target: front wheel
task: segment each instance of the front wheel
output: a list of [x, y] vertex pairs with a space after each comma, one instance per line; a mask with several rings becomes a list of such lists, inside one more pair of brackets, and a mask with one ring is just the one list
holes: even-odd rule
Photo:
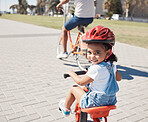
[[81, 111], [80, 116], [80, 122], [87, 122], [87, 113]]
[[[62, 36], [62, 31], [58, 38], [57, 51], [57, 58], [62, 59], [62, 60], [67, 58], [69, 57], [64, 57], [60, 58], [61, 56], [59, 55], [62, 55], [64, 51], [63, 49]], [[67, 53], [70, 53], [70, 48], [67, 48]], [[68, 54], [68, 56], [69, 56], [69, 55]]]
[[76, 61], [78, 65], [80, 70], [84, 71], [88, 69], [91, 65], [91, 63], [89, 63], [86, 57], [87, 53], [87, 49], [85, 49], [87, 48], [83, 49], [79, 46], [78, 46], [76, 51], [77, 51], [76, 57]]
[[57, 53], [57, 56], [61, 54], [59, 53], [63, 53], [63, 49], [62, 40], [62, 33], [61, 33], [58, 38]]
[[[66, 58], [59, 58], [59, 54], [60, 56], [63, 52], [63, 48], [62, 39], [62, 32], [61, 32], [58, 37], [57, 51], [57, 57], [56, 55], [57, 58], [62, 60], [65, 61], [65, 65], [71, 66], [75, 66], [75, 57], [72, 56], [74, 55], [71, 55], [72, 53], [71, 49], [70, 44], [67, 44], [67, 46], [68, 57]], [[69, 42], [69, 35], [68, 38], [68, 42], [67, 43]], [[71, 37], [72, 37], [72, 36], [71, 35]]]

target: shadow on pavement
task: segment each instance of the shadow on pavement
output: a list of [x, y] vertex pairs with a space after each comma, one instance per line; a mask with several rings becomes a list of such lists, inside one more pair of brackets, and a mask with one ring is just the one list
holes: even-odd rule
[[[137, 70], [136, 67], [141, 68], [148, 69], [148, 67], [146, 67], [136, 66], [134, 65], [132, 66], [136, 68], [131, 68], [119, 65], [117, 65], [117, 68], [121, 75], [122, 75], [122, 79], [124, 79], [131, 80], [135, 78], [133, 76], [148, 77], [148, 72], [140, 70]], [[78, 67], [77, 64], [71, 64], [70, 61], [67, 61], [67, 63], [64, 63], [64, 65], [72, 67]]]
[[[122, 77], [122, 79], [125, 79], [130, 80], [135, 79], [131, 76], [139, 76], [144, 77], [148, 77], [148, 72], [142, 71], [136, 69], [123, 66], [119, 65], [117, 65], [117, 68], [120, 73], [121, 73]], [[136, 67], [135, 65], [134, 67]]]
[[70, 59], [69, 57], [67, 61], [67, 59], [62, 59], [60, 60], [64, 62], [64, 65], [72, 67], [78, 67], [77, 62], [76, 64], [75, 58], [74, 60], [72, 55]]
[[57, 36], [59, 34], [55, 34], [51, 33], [53, 34], [49, 33], [44, 33], [42, 34], [14, 34], [4, 35], [0, 35], [0, 38], [14, 38], [27, 37], [37, 37], [50, 36]]
[[77, 67], [79, 66], [71, 64], [65, 63], [64, 64], [64, 65], [73, 67]]

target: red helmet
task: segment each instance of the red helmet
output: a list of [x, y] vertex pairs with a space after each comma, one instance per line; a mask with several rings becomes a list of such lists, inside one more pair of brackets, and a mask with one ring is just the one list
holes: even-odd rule
[[97, 42], [110, 43], [112, 45], [116, 44], [115, 43], [115, 37], [113, 33], [110, 29], [99, 25], [100, 26], [97, 26], [88, 30], [84, 36], [82, 38], [83, 42]]

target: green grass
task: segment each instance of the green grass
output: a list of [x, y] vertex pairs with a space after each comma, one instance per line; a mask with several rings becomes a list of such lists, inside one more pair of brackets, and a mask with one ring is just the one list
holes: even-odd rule
[[[94, 22], [87, 27], [87, 31], [90, 28], [94, 27], [98, 25], [102, 25], [110, 28], [114, 33], [116, 37], [116, 41], [123, 43], [129, 44], [142, 47], [144, 48], [148, 48], [148, 23], [133, 22], [123, 21], [113, 21], [101, 19], [95, 19]], [[32, 24], [46, 27], [50, 28], [61, 29], [61, 28], [63, 24], [63, 17], [59, 17], [43, 16], [37, 16], [19, 15], [15, 15], [11, 14], [9, 15], [3, 14], [0, 18], [8, 19]], [[74, 28], [73, 32], [77, 32], [76, 28], [75, 30]]]

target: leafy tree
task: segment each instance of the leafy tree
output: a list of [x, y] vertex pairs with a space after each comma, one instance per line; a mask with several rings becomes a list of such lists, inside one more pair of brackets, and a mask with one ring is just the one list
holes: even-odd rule
[[45, 13], [45, 9], [47, 8], [45, 8], [47, 0], [37, 0], [37, 14], [39, 15], [43, 15]]
[[53, 16], [55, 11], [57, 14], [58, 10], [56, 8], [57, 4], [61, 3], [60, 2], [60, 0], [48, 0], [46, 4], [47, 5], [47, 9], [46, 13], [49, 13], [47, 12], [52, 11], [53, 15], [52, 13]]
[[19, 5], [23, 4], [22, 3], [22, 0], [18, 0]]
[[28, 5], [28, 7], [30, 10], [30, 11], [32, 14], [35, 13], [36, 9], [36, 6], [34, 5]]
[[104, 5], [104, 9], [108, 10], [107, 11], [106, 14], [109, 18], [110, 20], [112, 16], [114, 14], [120, 14], [121, 15], [123, 13], [121, 1], [119, 0], [105, 0]]
[[15, 9], [19, 8], [18, 7], [18, 4], [13, 4], [15, 5], [11, 5], [9, 8], [10, 10], [11, 8], [14, 14]]
[[148, 17], [148, 11], [147, 13], [148, 9], [148, 0], [143, 0], [145, 1], [141, 0], [126, 0], [125, 3], [125, 13], [126, 17], [129, 17], [130, 15], [132, 21], [133, 19], [133, 17], [145, 18]]
[[61, 1], [59, 0], [37, 0], [37, 4], [36, 8], [37, 10], [37, 14], [40, 15], [46, 14], [46, 16], [48, 12], [51, 11], [52, 11], [52, 12], [54, 16], [55, 11], [57, 13], [58, 12], [56, 8], [57, 4]]
[[17, 11], [18, 13], [23, 14], [27, 14], [27, 12], [28, 4], [26, 0], [18, 0], [19, 6], [18, 4]]

